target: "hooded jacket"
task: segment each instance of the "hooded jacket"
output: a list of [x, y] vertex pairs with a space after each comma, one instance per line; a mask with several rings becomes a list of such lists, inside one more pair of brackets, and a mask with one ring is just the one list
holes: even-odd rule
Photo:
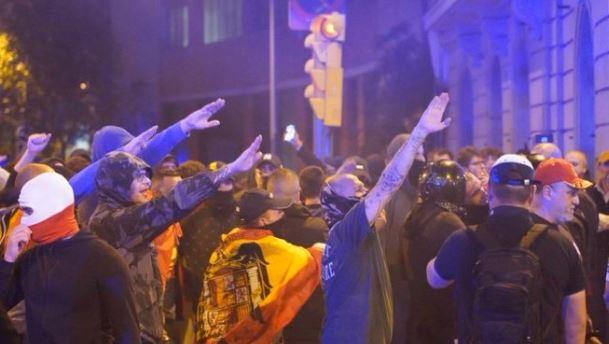
[[[4, 303], [9, 309], [25, 298], [26, 310], [29, 343], [110, 343], [114, 342], [128, 344], [140, 342], [138, 325], [136, 318], [132, 286], [126, 266], [114, 249], [89, 232], [80, 232], [71, 238], [37, 246], [23, 253], [14, 264], [1, 260], [0, 265], [0, 294]], [[101, 330], [112, 328], [111, 333]]]
[[130, 199], [130, 187], [135, 172], [150, 168], [144, 161], [127, 153], [118, 152], [108, 154], [101, 162], [96, 179], [99, 198], [99, 203], [91, 218], [90, 229], [117, 249], [127, 264], [134, 283], [136, 308], [143, 337], [153, 341], [159, 341], [163, 332], [161, 278], [152, 241], [172, 224], [184, 217], [197, 205], [214, 194], [217, 186], [212, 182], [213, 173], [219, 172], [204, 173], [182, 180], [170, 193], [143, 204], [133, 204]]
[[[100, 159], [110, 152], [120, 148], [132, 140], [134, 136], [121, 127], [113, 126], [105, 126], [95, 133], [92, 146], [93, 163], [88, 166], [72, 177], [69, 181], [74, 191], [76, 203], [78, 206], [78, 220], [81, 225], [86, 225], [90, 217], [97, 205], [97, 198], [95, 193], [96, 187], [95, 179], [100, 163]], [[160, 162], [164, 157], [172, 151], [174, 147], [184, 140], [187, 136], [180, 127], [178, 122], [154, 136], [148, 144], [139, 155], [146, 163], [153, 166]]]

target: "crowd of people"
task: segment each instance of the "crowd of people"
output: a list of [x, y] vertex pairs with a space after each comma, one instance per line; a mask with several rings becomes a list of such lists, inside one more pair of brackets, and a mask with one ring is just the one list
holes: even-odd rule
[[609, 151], [602, 152], [591, 165], [582, 151], [563, 152], [551, 142], [507, 154], [496, 148], [467, 146], [455, 151], [442, 147], [424, 151], [425, 138], [450, 126], [450, 118], [442, 119], [450, 97], [444, 93], [433, 98], [412, 132], [397, 135], [388, 145], [385, 152], [364, 158], [352, 155], [336, 166], [315, 156], [295, 133], [289, 142], [305, 167], [298, 172], [286, 167], [278, 156], [260, 153], [261, 135], [232, 162], [191, 160], [180, 163], [170, 152], [193, 132], [221, 125], [213, 117], [226, 103], [220, 98], [159, 132], [157, 125], [136, 136], [118, 126], [105, 126], [94, 133], [91, 152], [77, 150], [65, 159], [41, 156], [52, 135], [30, 134], [26, 149], [17, 160], [0, 170], [1, 235], [0, 286], [0, 343], [288, 343], [596, 343], [609, 342], [607, 272], [609, 250]]

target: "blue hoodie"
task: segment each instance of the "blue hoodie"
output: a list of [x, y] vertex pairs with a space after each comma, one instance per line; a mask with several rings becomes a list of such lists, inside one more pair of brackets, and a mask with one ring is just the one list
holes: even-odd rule
[[[93, 194], [96, 189], [95, 180], [99, 165], [100, 159], [108, 153], [117, 149], [123, 146], [135, 137], [124, 129], [117, 126], [105, 126], [96, 132], [93, 138], [92, 151], [93, 163], [75, 175], [69, 180], [70, 184], [74, 190], [75, 198], [75, 202], [78, 206], [88, 196]], [[156, 165], [180, 143], [188, 136], [180, 128], [179, 122], [176, 123], [154, 136], [145, 149], [139, 155], [145, 162], [152, 166]], [[79, 207], [79, 220], [88, 219], [95, 208], [97, 203], [96, 199]]]

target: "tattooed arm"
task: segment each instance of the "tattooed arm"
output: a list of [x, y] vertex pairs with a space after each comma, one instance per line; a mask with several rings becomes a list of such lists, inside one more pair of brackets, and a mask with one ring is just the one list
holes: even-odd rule
[[368, 221], [372, 224], [395, 191], [399, 189], [406, 177], [419, 148], [421, 147], [427, 135], [445, 129], [450, 123], [450, 117], [442, 122], [442, 116], [445, 110], [449, 100], [448, 94], [444, 93], [432, 100], [418, 122], [409, 139], [398, 151], [385, 168], [379, 180], [365, 198], [365, 208]]

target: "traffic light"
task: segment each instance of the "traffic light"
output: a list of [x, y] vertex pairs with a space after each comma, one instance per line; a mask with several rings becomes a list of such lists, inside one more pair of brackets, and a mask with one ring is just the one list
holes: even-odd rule
[[306, 48], [312, 49], [314, 55], [305, 64], [305, 72], [311, 75], [312, 83], [305, 88], [305, 97], [308, 98], [315, 115], [327, 126], [341, 126], [342, 104], [343, 72], [342, 63], [342, 44], [345, 40], [345, 16], [337, 12], [329, 14], [319, 14], [311, 23], [311, 32], [306, 38], [304, 44]]

